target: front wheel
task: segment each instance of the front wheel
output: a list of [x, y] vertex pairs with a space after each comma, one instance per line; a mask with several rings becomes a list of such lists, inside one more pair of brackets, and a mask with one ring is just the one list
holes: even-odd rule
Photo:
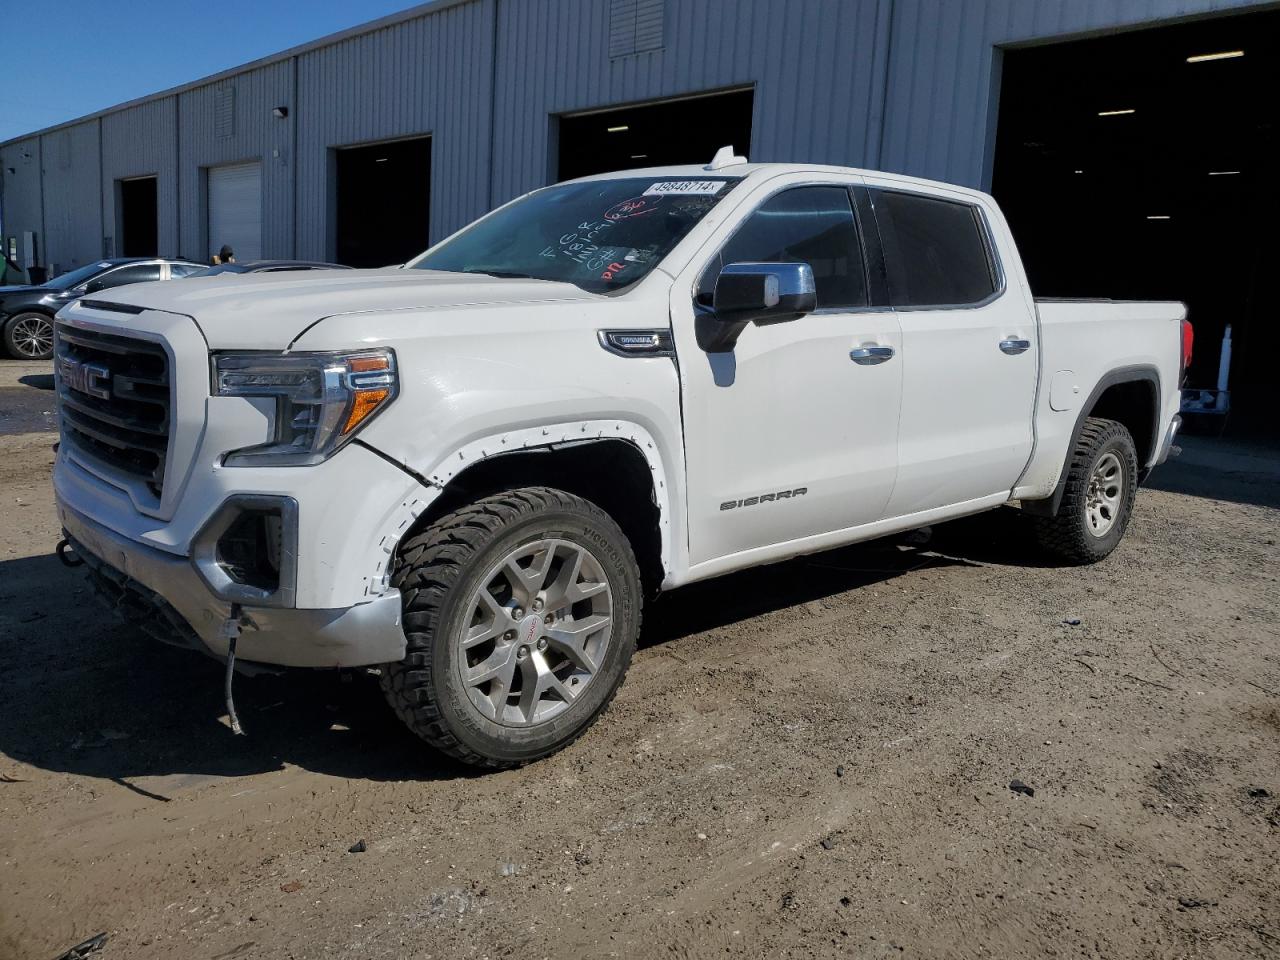
[[1092, 417], [1086, 419], [1074, 445], [1060, 508], [1056, 516], [1033, 518], [1040, 546], [1056, 559], [1076, 565], [1100, 561], [1111, 553], [1123, 537], [1130, 519], [1136, 494], [1138, 467], [1135, 444], [1127, 428], [1117, 421]]
[[470, 764], [492, 768], [514, 766], [554, 753], [580, 736], [609, 704], [622, 682], [638, 636], [642, 596], [637, 565], [627, 538], [612, 519], [593, 503], [559, 490], [537, 486], [491, 496], [443, 517], [401, 545], [392, 582], [402, 593], [406, 658], [383, 667], [382, 688], [393, 709], [416, 734], [443, 752]]
[[36, 312], [27, 312], [17, 314], [8, 320], [3, 330], [4, 345], [9, 355], [17, 359], [36, 360], [50, 359], [53, 355], [53, 346], [54, 334], [53, 321], [46, 315]]

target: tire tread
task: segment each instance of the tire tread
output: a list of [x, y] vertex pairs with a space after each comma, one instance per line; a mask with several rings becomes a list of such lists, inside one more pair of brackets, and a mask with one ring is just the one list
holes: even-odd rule
[[1102, 448], [1115, 439], [1121, 441], [1130, 472], [1127, 482], [1125, 513], [1121, 518], [1121, 539], [1131, 514], [1136, 482], [1136, 453], [1132, 439], [1126, 427], [1118, 421], [1090, 416], [1084, 422], [1073, 444], [1064, 493], [1056, 515], [1049, 517], [1035, 517], [1033, 526], [1038, 544], [1043, 551], [1068, 564], [1081, 565], [1098, 561], [1110, 553], [1111, 547], [1101, 551], [1099, 543], [1085, 528], [1080, 518], [1084, 509], [1092, 466]]
[[[584, 511], [601, 523], [617, 528], [612, 519], [597, 506], [577, 496], [548, 487], [528, 487], [492, 495], [442, 517], [416, 535], [407, 538], [398, 551], [391, 584], [401, 590], [406, 647], [405, 659], [383, 666], [379, 683], [394, 712], [412, 731], [440, 752], [471, 766], [488, 769], [517, 767], [531, 761], [494, 759], [469, 748], [452, 731], [431, 693], [433, 666], [430, 651], [446, 600], [470, 561], [514, 521], [556, 509]], [[589, 720], [555, 748], [560, 750], [581, 736], [611, 702], [622, 685], [619, 681]], [[620, 537], [629, 563], [636, 564], [625, 537]]]

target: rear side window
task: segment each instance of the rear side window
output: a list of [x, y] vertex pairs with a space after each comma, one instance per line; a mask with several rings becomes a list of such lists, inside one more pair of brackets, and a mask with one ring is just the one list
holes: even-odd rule
[[88, 283], [88, 291], [93, 292], [134, 283], [160, 280], [161, 271], [159, 263], [142, 263], [123, 267], [103, 274]]
[[858, 307], [867, 305], [867, 288], [860, 240], [848, 191], [840, 186], [806, 186], [785, 190], [768, 199], [755, 210], [723, 248], [704, 274], [699, 285], [699, 302], [710, 304], [717, 276], [724, 265], [741, 262], [808, 263], [814, 272], [818, 309]]
[[876, 217], [882, 239], [892, 305], [897, 307], [974, 305], [992, 295], [996, 289], [995, 274], [979, 211], [972, 205], [898, 191], [871, 190]]

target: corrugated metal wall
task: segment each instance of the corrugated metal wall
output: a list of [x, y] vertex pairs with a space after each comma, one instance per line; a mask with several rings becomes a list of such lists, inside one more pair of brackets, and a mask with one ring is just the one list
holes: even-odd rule
[[[494, 205], [549, 180], [556, 161], [555, 123], [565, 113], [735, 87], [755, 89], [751, 158], [865, 165], [981, 186], [989, 179], [999, 79], [1000, 46], [1260, 5], [1249, 0], [664, 0], [443, 0], [440, 7], [173, 94], [0, 147], [6, 234], [40, 231], [48, 263], [97, 257], [105, 236], [116, 237], [115, 180], [129, 175], [157, 174], [161, 251], [202, 258], [208, 255], [205, 172], [209, 166], [257, 159], [263, 163], [264, 256], [332, 257], [332, 152], [345, 145], [417, 135], [432, 136], [431, 238], [438, 239]], [[44, 150], [44, 210], [38, 171]], [[278, 105], [289, 108], [286, 120], [271, 115]]]
[[[224, 242], [207, 236], [207, 167], [254, 160], [262, 161], [263, 223], [262, 249], [264, 257], [289, 257], [293, 256], [294, 162], [292, 155], [293, 127], [299, 115], [293, 108], [293, 67], [290, 59], [248, 71], [179, 94], [177, 139], [181, 220], [180, 247], [182, 255], [204, 260]], [[274, 107], [288, 107], [288, 116], [282, 119], [273, 116]]]
[[999, 85], [997, 47], [1264, 5], [1247, 0], [893, 0], [893, 25], [882, 154], [869, 165], [899, 172], [977, 186], [989, 186]]
[[432, 138], [431, 238], [437, 239], [488, 210], [489, 126], [494, 0], [478, 0], [303, 54], [297, 58], [299, 115], [305, 118], [298, 128], [298, 234], [298, 257], [325, 259], [333, 255], [330, 195], [334, 148], [374, 141], [430, 134]]
[[118, 223], [118, 180], [150, 175], [157, 177], [158, 251], [166, 255], [184, 254], [179, 241], [179, 222], [177, 141], [175, 136], [177, 97], [165, 97], [111, 113], [101, 118], [102, 142], [103, 236], [111, 238], [111, 253], [119, 252], [121, 239]]
[[44, 201], [45, 233], [48, 255], [46, 259], [55, 271], [63, 271], [101, 257], [101, 187], [99, 173], [99, 123], [94, 120], [55, 131], [42, 137], [42, 165], [46, 184], [57, 183], [57, 189], [46, 191]]
[[39, 137], [33, 137], [0, 146], [0, 183], [3, 187], [3, 224], [4, 236], [20, 236], [25, 230], [40, 233], [41, 251], [44, 246]]
[[751, 159], [861, 162], [865, 156], [877, 97], [877, 46], [887, 24], [883, 0], [808, 0], [786, 3], [775, 0], [667, 0], [662, 49], [610, 58], [611, 4], [600, 0], [525, 0], [503, 3], [500, 8], [495, 143], [494, 201], [501, 201], [546, 182], [552, 155], [549, 139], [555, 115], [633, 101], [651, 100], [734, 86], [755, 86]]

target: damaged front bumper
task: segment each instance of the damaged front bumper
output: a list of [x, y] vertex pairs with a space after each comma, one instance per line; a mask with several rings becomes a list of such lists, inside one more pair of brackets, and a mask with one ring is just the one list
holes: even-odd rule
[[[60, 502], [59, 514], [66, 539], [91, 571], [96, 591], [118, 612], [157, 639], [210, 653], [221, 660], [227, 656], [229, 641], [222, 626], [231, 614], [231, 602], [216, 597], [190, 558], [152, 548], [124, 537]], [[392, 589], [354, 606], [331, 609], [303, 609], [242, 603], [242, 626], [236, 653], [239, 659], [265, 664], [302, 667], [350, 667], [380, 664], [402, 659], [406, 643], [401, 627], [401, 599], [398, 590]]]

